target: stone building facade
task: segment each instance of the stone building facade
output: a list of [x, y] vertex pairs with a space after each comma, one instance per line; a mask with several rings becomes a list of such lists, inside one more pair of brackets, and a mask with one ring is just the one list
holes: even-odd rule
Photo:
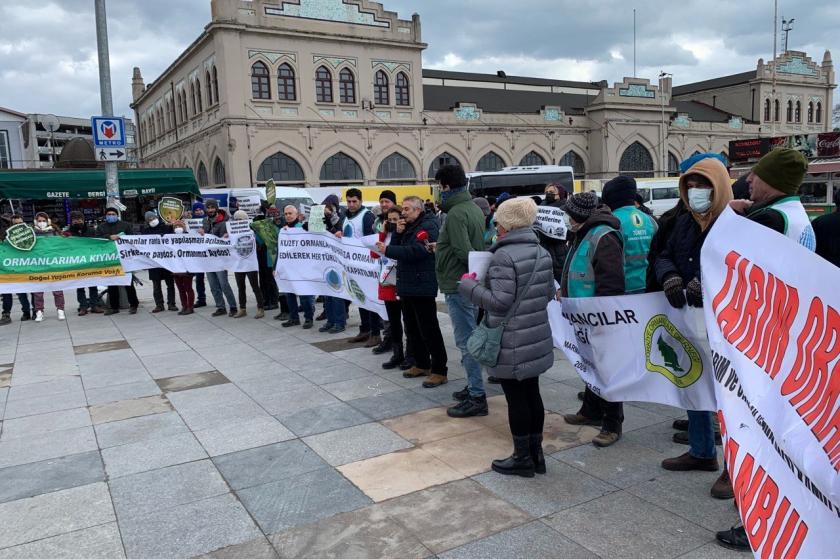
[[[828, 126], [834, 75], [829, 54], [818, 65], [802, 53], [788, 52], [776, 59], [776, 95], [781, 103], [800, 101], [800, 122], [774, 121], [769, 127], [750, 96], [760, 107], [767, 97], [767, 67], [761, 60], [754, 74], [712, 85], [705, 82], [672, 88], [669, 75], [653, 83], [646, 79], [626, 78], [620, 83], [584, 82], [423, 70], [420, 16], [405, 20], [368, 0], [297, 0], [275, 1], [211, 0], [211, 20], [202, 33], [156, 80], [146, 85], [137, 67], [132, 82], [140, 155], [144, 167], [192, 167], [201, 186], [249, 186], [273, 178], [281, 185], [321, 186], [425, 183], [442, 163], [458, 162], [469, 170], [494, 170], [510, 165], [569, 164], [580, 178], [608, 178], [621, 172], [647, 176], [675, 174], [678, 161], [697, 151], [726, 152], [730, 140]], [[809, 103], [822, 102], [819, 122], [801, 122]]]

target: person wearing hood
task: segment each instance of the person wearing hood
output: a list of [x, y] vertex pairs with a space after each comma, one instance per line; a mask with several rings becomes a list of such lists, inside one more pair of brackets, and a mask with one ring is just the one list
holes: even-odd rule
[[483, 212], [472, 200], [467, 188], [467, 179], [463, 169], [458, 165], [445, 165], [438, 170], [435, 177], [440, 186], [441, 206], [447, 217], [435, 247], [436, 257], [435, 268], [438, 285], [445, 298], [454, 331], [455, 341], [461, 355], [461, 362], [467, 375], [467, 387], [452, 394], [459, 403], [447, 410], [448, 416], [459, 418], [488, 415], [488, 409], [481, 364], [467, 351], [466, 344], [477, 325], [477, 308], [471, 300], [459, 293], [458, 283], [463, 275], [468, 272], [468, 256], [470, 251], [483, 251], [485, 247], [484, 236], [485, 218]]
[[[553, 275], [555, 280], [560, 284], [562, 279], [562, 272], [566, 257], [568, 244], [566, 239], [560, 239], [548, 236], [537, 229], [537, 236], [540, 241], [540, 245], [551, 255], [553, 266]], [[544, 192], [544, 198], [540, 205], [554, 208], [563, 209], [567, 199], [568, 193], [562, 185], [553, 183], [546, 185]]]
[[506, 323], [502, 334], [497, 364], [488, 368], [488, 373], [499, 379], [508, 405], [508, 419], [515, 451], [508, 459], [492, 461], [492, 469], [500, 474], [533, 477], [535, 473], [546, 474], [546, 466], [542, 445], [545, 413], [539, 387], [539, 376], [552, 367], [554, 360], [554, 346], [546, 307], [555, 294], [552, 257], [540, 244], [533, 228], [537, 215], [537, 204], [527, 197], [507, 201], [497, 212], [498, 241], [489, 249], [493, 256], [483, 282], [476, 281], [475, 274], [464, 274], [459, 285], [459, 293], [483, 309], [487, 326], [494, 328]]
[[[205, 273], [193, 273], [195, 284], [195, 304], [190, 308], [200, 308], [206, 306], [206, 294]], [[193, 219], [204, 219], [206, 216], [204, 203], [196, 201], [192, 204], [191, 213]]]
[[[211, 316], [216, 317], [227, 315], [233, 318], [237, 313], [236, 298], [230, 285], [227, 270], [205, 273], [209, 284], [216, 308]], [[218, 201], [213, 199], [208, 199], [205, 203], [205, 210], [206, 214], [200, 234], [211, 234], [222, 239], [227, 236], [227, 229], [226, 224], [228, 217], [225, 211], [219, 208]], [[225, 311], [225, 300], [229, 304], [230, 312]]]
[[[600, 204], [597, 194], [588, 192], [573, 195], [567, 201], [565, 209], [570, 221], [570, 231], [575, 235], [564, 265], [560, 293], [562, 297], [569, 298], [624, 295], [625, 288], [624, 260], [620, 220], [612, 215], [608, 207]], [[584, 393], [582, 408], [576, 413], [564, 415], [565, 422], [572, 425], [582, 425], [601, 426], [601, 431], [593, 440], [593, 444], [600, 447], [607, 447], [618, 441], [621, 435], [624, 416], [622, 403], [604, 400], [587, 387]]]
[[[164, 311], [164, 299], [162, 287], [162, 283], [166, 283], [166, 301], [168, 310], [173, 311], [178, 311], [175, 300], [175, 291], [174, 278], [171, 272], [164, 268], [153, 268], [148, 270], [149, 279], [153, 282], [153, 297], [155, 302], [155, 306], [151, 313], [159, 313]], [[155, 235], [162, 236], [174, 233], [173, 227], [166, 223], [153, 211], [147, 211], [144, 216], [145, 222], [145, 226], [141, 227], [141, 235]]]
[[[96, 233], [97, 237], [113, 240], [117, 239], [122, 235], [130, 235], [134, 234], [134, 227], [129, 223], [120, 219], [120, 215], [119, 210], [113, 207], [108, 207], [105, 211], [105, 221], [99, 224]], [[120, 286], [112, 285], [107, 288], [109, 307], [104, 314], [109, 315], [115, 314], [120, 312]], [[126, 295], [129, 303], [129, 314], [136, 314], [139, 304], [136, 290], [132, 281], [129, 285], [125, 286]]]
[[[6, 232], [8, 228], [19, 223], [23, 223], [23, 218], [18, 214], [12, 214], [4, 213], [0, 218], [0, 243], [6, 239]], [[6, 325], [11, 324], [11, 312], [13, 304], [13, 299], [12, 294], [2, 294], [2, 315], [0, 315], [0, 325]], [[32, 319], [30, 302], [28, 293], [18, 293], [17, 296], [22, 309], [21, 321], [28, 321]]]
[[[51, 237], [61, 234], [56, 226], [52, 224], [49, 215], [44, 212], [35, 213], [34, 230], [36, 237]], [[42, 322], [44, 319], [44, 292], [34, 292], [33, 299], [35, 314], [35, 322]], [[63, 291], [52, 291], [54, 302], [57, 309], [58, 320], [62, 321], [66, 319], [64, 310], [65, 302]]]
[[[703, 304], [700, 263], [702, 246], [714, 223], [733, 198], [729, 175], [724, 165], [716, 158], [709, 157], [697, 160], [680, 178], [679, 184], [680, 198], [688, 211], [677, 218], [672, 232], [664, 249], [655, 262], [656, 277], [663, 288], [669, 303], [676, 308], [687, 306], [702, 308]], [[664, 460], [661, 467], [670, 471], [717, 471], [719, 467], [715, 445], [714, 417], [712, 412], [688, 410], [688, 433], [689, 451], [677, 457]], [[711, 489], [714, 497], [726, 492], [729, 482], [724, 473]]]
[[[102, 314], [104, 311], [101, 306], [97, 287], [91, 286], [87, 288], [77, 288], [76, 293], [79, 306], [78, 311], [78, 316], [84, 316], [89, 313]], [[95, 232], [86, 225], [84, 215], [81, 211], [75, 210], [70, 213], [70, 223], [63, 235], [70, 237], [95, 237]]]

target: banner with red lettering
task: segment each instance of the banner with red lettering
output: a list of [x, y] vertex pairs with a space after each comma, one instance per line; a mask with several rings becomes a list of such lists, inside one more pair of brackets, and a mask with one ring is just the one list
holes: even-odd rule
[[808, 558], [837, 557], [837, 540], [840, 529], [840, 299], [840, 270], [783, 236], [737, 215], [728, 208], [715, 224], [702, 247], [702, 277], [706, 320], [715, 372], [715, 388], [724, 443], [724, 457], [732, 479], [739, 510], [756, 558]]

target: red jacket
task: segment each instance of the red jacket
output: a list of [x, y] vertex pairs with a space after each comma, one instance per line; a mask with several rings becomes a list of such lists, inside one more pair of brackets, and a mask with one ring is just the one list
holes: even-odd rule
[[[378, 289], [378, 298], [385, 302], [393, 302], [397, 300], [396, 285], [385, 285], [379, 284]], [[380, 242], [384, 242], [387, 237], [387, 232], [383, 231], [378, 232]], [[371, 256], [375, 259], [380, 259], [380, 254], [373, 252], [371, 252]]]

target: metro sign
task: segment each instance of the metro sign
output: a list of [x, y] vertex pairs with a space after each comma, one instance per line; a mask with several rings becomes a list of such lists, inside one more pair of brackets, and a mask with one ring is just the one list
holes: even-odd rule
[[125, 148], [125, 132], [124, 119], [117, 117], [92, 117], [91, 121], [92, 125], [94, 140], [94, 146], [97, 148]]

